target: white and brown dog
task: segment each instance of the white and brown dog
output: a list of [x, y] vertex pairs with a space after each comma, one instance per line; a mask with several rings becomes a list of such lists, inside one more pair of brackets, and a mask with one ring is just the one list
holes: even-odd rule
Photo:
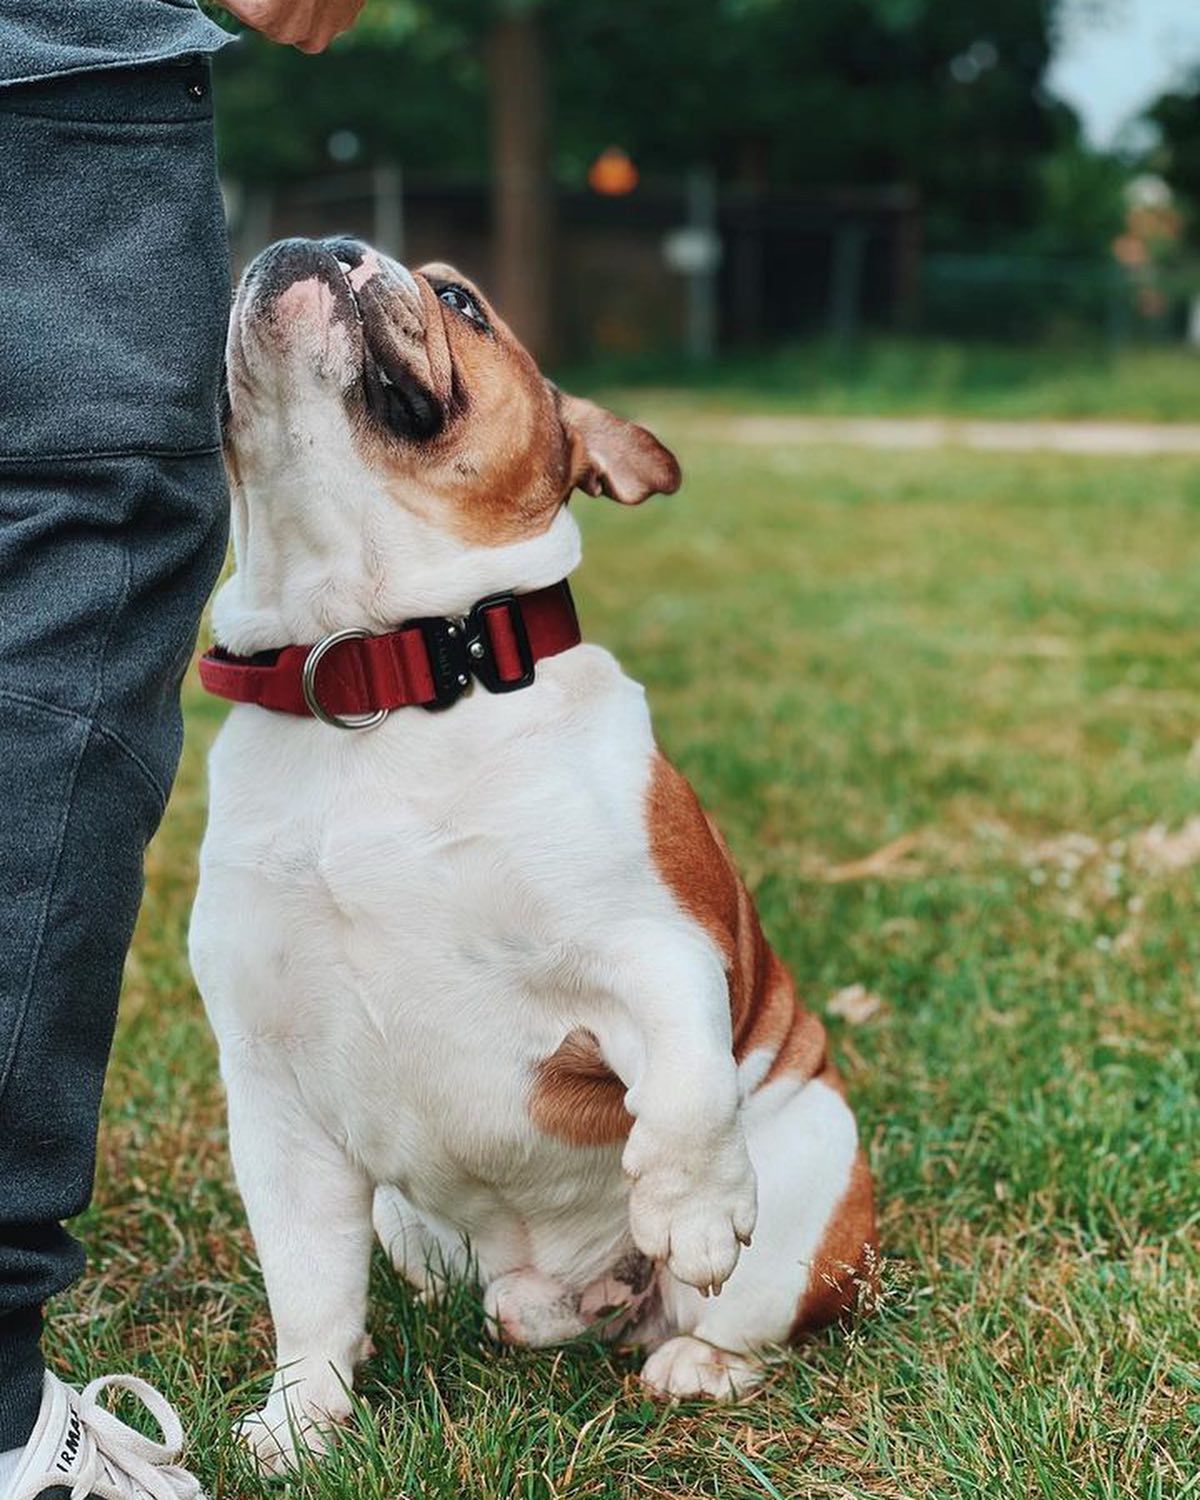
[[564, 580], [580, 560], [580, 536], [566, 502], [575, 487], [632, 505], [679, 485], [676, 461], [647, 431], [555, 389], [473, 285], [440, 264], [412, 272], [353, 241], [284, 241], [255, 260], [236, 295], [229, 338], [227, 443], [237, 567], [216, 600], [208, 685], [238, 699], [211, 752], [211, 808], [190, 939], [193, 968], [219, 1041], [234, 1163], [263, 1268], [277, 1339], [277, 1380], [264, 1410], [243, 1426], [264, 1463], [281, 1466], [343, 1416], [364, 1336], [372, 1226], [406, 1278], [429, 1293], [444, 1276], [477, 1276], [490, 1326], [500, 1339], [542, 1346], [600, 1328], [646, 1346], [645, 1384], [666, 1397], [733, 1396], [756, 1383], [765, 1351], [845, 1313], [873, 1272], [875, 1234], [871, 1179], [820, 1022], [800, 1006], [722, 841], [685, 780], [657, 750], [643, 693], [604, 649], [578, 641]]

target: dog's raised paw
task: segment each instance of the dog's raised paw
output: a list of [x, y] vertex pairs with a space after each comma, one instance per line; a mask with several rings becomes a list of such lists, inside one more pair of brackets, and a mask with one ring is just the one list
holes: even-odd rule
[[665, 1400], [706, 1399], [723, 1402], [739, 1399], [760, 1383], [763, 1377], [763, 1365], [752, 1357], [720, 1348], [692, 1336], [677, 1336], [666, 1341], [649, 1356], [641, 1372], [641, 1379], [652, 1395]]
[[749, 1243], [756, 1217], [756, 1179], [740, 1132], [719, 1151], [712, 1153], [698, 1169], [668, 1154], [645, 1161], [643, 1144], [631, 1137], [625, 1165], [633, 1179], [629, 1200], [630, 1228], [638, 1249], [653, 1260], [663, 1261], [673, 1276], [705, 1293], [718, 1292], [736, 1266], [741, 1246]]

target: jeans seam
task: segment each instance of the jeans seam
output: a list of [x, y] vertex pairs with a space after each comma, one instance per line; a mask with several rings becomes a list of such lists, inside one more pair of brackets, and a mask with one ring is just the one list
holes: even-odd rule
[[211, 122], [213, 115], [211, 111], [162, 116], [119, 116], [98, 118], [46, 112], [10, 104], [0, 99], [0, 112], [10, 116], [65, 124], [86, 125], [100, 128], [148, 125], [155, 126], [182, 126]]
[[169, 798], [169, 793], [160, 782], [148, 765], [133, 747], [129, 745], [119, 733], [108, 726], [93, 720], [92, 727], [95, 733], [109, 741], [120, 751], [140, 773], [155, 796], [158, 806], [158, 813], [160, 817], [165, 811]]
[[94, 449], [62, 452], [26, 451], [8, 451], [0, 453], [0, 465], [56, 464], [62, 462], [120, 459], [181, 459], [210, 456], [222, 452], [221, 443], [212, 443], [202, 446], [179, 448], [155, 448], [141, 447], [106, 449]]
[[0, 686], [0, 698], [35, 708], [55, 716], [77, 722], [88, 722], [88, 717], [85, 713], [43, 699], [37, 696]]
[[91, 729], [90, 723], [83, 735], [72, 767], [63, 810], [56, 834], [55, 848], [37, 920], [33, 951], [30, 958], [25, 985], [20, 997], [11, 1037], [0, 1074], [0, 1104], [4, 1099], [23, 1032], [32, 993], [41, 961], [49, 911], [66, 841], [66, 832], [73, 809], [79, 774], [90, 739]]
[[141, 774], [156, 798], [160, 817], [165, 810], [169, 799], [169, 792], [145, 760], [124, 738], [119, 732], [84, 713], [52, 703], [37, 696], [23, 693], [0, 687], [0, 699], [23, 704], [54, 716], [87, 725], [89, 729], [110, 742], [121, 751]]
[[85, 730], [72, 766], [63, 809], [56, 835], [54, 851], [37, 920], [33, 947], [25, 985], [18, 1004], [11, 1039], [0, 1069], [0, 1105], [6, 1095], [42, 959], [49, 913], [66, 843], [66, 834], [74, 808], [80, 771], [96, 727], [95, 716], [101, 698], [107, 654], [116, 622], [128, 597], [132, 570], [129, 548], [123, 544], [121, 549], [123, 565], [120, 591], [100, 645]]

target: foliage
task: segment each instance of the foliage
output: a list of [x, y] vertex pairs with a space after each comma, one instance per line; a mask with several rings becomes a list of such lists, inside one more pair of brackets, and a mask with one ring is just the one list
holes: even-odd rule
[[[715, 165], [724, 181], [802, 188], [907, 182], [923, 194], [932, 243], [1001, 243], [1033, 226], [1047, 202], [1043, 163], [1077, 134], [1073, 115], [1038, 91], [1050, 46], [1051, 0], [822, 0], [645, 0], [633, 6], [605, 0], [545, 0], [534, 9], [552, 59], [557, 171], [565, 181], [581, 182], [588, 163], [608, 144], [621, 143], [647, 172], [677, 176], [698, 161]], [[503, 6], [498, 0], [371, 0], [364, 27], [316, 61], [249, 39], [222, 61], [222, 143], [227, 167], [239, 177], [267, 179], [327, 166], [326, 143], [335, 130], [351, 130], [362, 140], [365, 159], [394, 158], [414, 173], [482, 173], [486, 168], [486, 38]]]
[[1125, 215], [1125, 190], [1130, 173], [1125, 164], [1112, 155], [1091, 150], [1074, 133], [1038, 161], [1039, 208], [1033, 224], [1022, 240], [1022, 249], [1082, 255], [1104, 252], [1122, 229]]
[[1190, 212], [1193, 241], [1200, 233], [1200, 71], [1190, 84], [1162, 96], [1148, 114], [1161, 133], [1161, 144], [1158, 164], [1167, 180]]
[[[833, 1050], [848, 1078], [880, 1184], [885, 1258], [883, 1307], [851, 1335], [833, 1334], [789, 1356], [764, 1393], [736, 1410], [656, 1409], [638, 1391], [634, 1356], [590, 1346], [540, 1353], [492, 1348], [469, 1294], [429, 1308], [377, 1268], [364, 1407], [339, 1457], [285, 1492], [313, 1500], [667, 1500], [830, 1500], [1181, 1500], [1194, 1491], [1200, 1301], [1197, 1057], [1196, 865], [1166, 861], [1146, 829], [1195, 816], [1199, 485], [1194, 462], [867, 452], [739, 445], [731, 422], [668, 420], [689, 477], [681, 495], [633, 512], [580, 500], [587, 537], [580, 593], [585, 628], [647, 682], [660, 735], [723, 824], [758, 896], [767, 928], [819, 1012], [839, 989], [861, 981], [884, 1000], [866, 1024], [831, 1021]], [[185, 1412], [206, 1490], [250, 1500], [286, 1493], [248, 1475], [228, 1440], [229, 1421], [264, 1394], [271, 1349], [260, 1277], [229, 1171], [214, 1050], [183, 964], [183, 937], [203, 816], [203, 754], [223, 710], [191, 682], [184, 772], [149, 863], [149, 894], [131, 959], [102, 1137], [99, 1203], [81, 1227], [93, 1251], [89, 1277], [51, 1316], [51, 1358], [76, 1379], [130, 1366], [162, 1383]], [[908, 833], [907, 856], [852, 879], [836, 868]]]
[[350, 131], [361, 141], [364, 161], [397, 160], [444, 173], [481, 172], [486, 156], [485, 87], [481, 61], [465, 34], [444, 19], [433, 25], [420, 5], [404, 0], [373, 0], [354, 32], [316, 59], [272, 44], [248, 31], [218, 59], [218, 126], [223, 170], [245, 182], [268, 183], [330, 169], [328, 141], [336, 131]]
[[[928, 233], [932, 242], [1002, 239], [1033, 220], [1037, 210], [1036, 160], [1054, 144], [1060, 109], [1034, 96], [1049, 53], [1044, 0], [1016, 0], [1000, 8], [986, 0], [928, 0], [905, 4], [875, 0], [788, 0], [734, 7], [727, 0], [653, 0], [635, 8], [567, 3], [549, 15], [562, 65], [558, 98], [564, 143], [582, 156], [594, 148], [599, 125], [658, 170], [672, 170], [697, 159], [715, 162], [725, 179], [799, 186], [904, 182], [917, 186], [926, 204]], [[571, 99], [586, 100], [586, 110], [571, 111]]]

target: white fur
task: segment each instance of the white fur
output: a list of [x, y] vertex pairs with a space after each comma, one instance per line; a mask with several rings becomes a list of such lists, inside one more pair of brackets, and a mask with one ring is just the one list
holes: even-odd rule
[[[785, 1338], [808, 1273], [805, 1262], [850, 1174], [854, 1122], [836, 1094], [775, 1083], [740, 1105], [726, 983], [718, 950], [662, 882], [648, 847], [644, 802], [654, 746], [643, 693], [604, 650], [589, 644], [539, 664], [533, 687], [504, 697], [477, 688], [446, 713], [400, 710], [373, 732], [355, 735], [248, 706], [233, 707], [210, 756], [210, 813], [190, 938], [192, 964], [220, 1045], [235, 1168], [260, 1256], [278, 1339], [278, 1376], [266, 1408], [243, 1429], [267, 1466], [282, 1466], [348, 1410], [353, 1368], [363, 1349], [371, 1220], [407, 1276], [432, 1294], [440, 1277], [476, 1269], [493, 1314], [550, 1335], [578, 1330], [553, 1302], [556, 1285], [576, 1292], [603, 1277], [633, 1245], [664, 1263], [664, 1306], [672, 1328], [742, 1353]], [[336, 406], [298, 380], [286, 422], [265, 400], [254, 418], [255, 474], [235, 500], [236, 571], [216, 602], [217, 637], [235, 652], [310, 640], [347, 625], [383, 630], [414, 614], [460, 612], [476, 598], [501, 588], [531, 589], [569, 574], [579, 558], [578, 530], [565, 507], [545, 535], [509, 548], [467, 547], [387, 497], [351, 446]], [[576, 1026], [591, 1030], [623, 1083], [635, 1122], [626, 1146], [571, 1147], [536, 1130], [527, 1111], [533, 1069]], [[745, 1360], [734, 1358], [720, 1379], [695, 1359], [695, 1337], [647, 1377], [670, 1395], [746, 1384]], [[764, 1198], [759, 1239], [735, 1273], [740, 1244], [755, 1225], [755, 1166]], [[742, 1094], [762, 1076], [761, 1058], [744, 1062]], [[715, 1288], [734, 1275], [718, 1303], [693, 1290]]]

